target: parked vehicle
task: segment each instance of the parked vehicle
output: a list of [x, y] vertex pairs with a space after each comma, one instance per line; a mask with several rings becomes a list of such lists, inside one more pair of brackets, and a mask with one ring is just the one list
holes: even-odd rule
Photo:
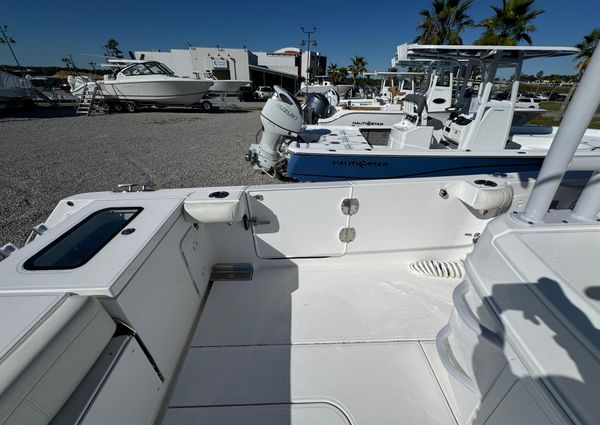
[[268, 86], [258, 86], [260, 87], [256, 90], [255, 95], [256, 99], [261, 100], [266, 100], [270, 98], [274, 93], [274, 91], [272, 87]]
[[241, 101], [251, 101], [255, 100], [255, 94], [253, 88], [250, 86], [244, 86], [240, 88], [238, 92], [238, 100]]
[[536, 98], [528, 97], [522, 97], [517, 99], [516, 106], [518, 108], [525, 108], [538, 109], [540, 100]]
[[553, 93], [549, 96], [549, 100], [552, 101], [564, 101], [566, 98], [566, 94], [560, 93]]

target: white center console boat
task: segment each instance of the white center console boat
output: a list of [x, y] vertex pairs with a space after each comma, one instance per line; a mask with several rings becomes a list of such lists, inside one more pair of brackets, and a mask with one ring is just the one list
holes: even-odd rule
[[0, 264], [0, 421], [4, 424], [233, 424], [346, 425], [371, 424], [592, 425], [598, 423], [600, 379], [600, 318], [596, 254], [600, 246], [600, 182], [597, 173], [581, 193], [573, 184], [559, 186], [566, 169], [598, 170], [598, 159], [575, 162], [571, 158], [600, 100], [600, 50], [596, 51], [559, 131], [536, 184], [524, 175], [498, 175], [310, 184], [156, 190], [130, 185], [117, 192], [87, 193], [62, 200], [30, 243], [22, 247], [4, 246], [1, 252], [11, 255]]

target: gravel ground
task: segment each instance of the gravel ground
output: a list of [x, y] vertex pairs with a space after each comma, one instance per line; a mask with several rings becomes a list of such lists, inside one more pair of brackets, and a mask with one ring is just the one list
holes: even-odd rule
[[254, 172], [243, 158], [260, 127], [259, 111], [208, 113], [180, 110], [75, 117], [71, 109], [41, 108], [33, 111], [9, 113], [0, 111], [0, 245], [10, 241], [20, 246], [33, 225], [43, 222], [60, 199], [77, 193], [112, 190], [119, 183], [151, 181], [160, 188], [165, 188], [276, 183], [272, 178]]

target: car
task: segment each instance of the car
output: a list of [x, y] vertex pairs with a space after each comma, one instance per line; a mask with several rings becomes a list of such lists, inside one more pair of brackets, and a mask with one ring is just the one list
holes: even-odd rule
[[521, 97], [519, 98], [518, 98], [515, 106], [518, 108], [522, 108], [539, 109], [539, 99], [534, 98], [530, 97]]
[[244, 86], [239, 88], [238, 95], [238, 100], [241, 101], [254, 101], [255, 99], [255, 94], [253, 88], [250, 86]]
[[256, 98], [259, 100], [266, 100], [270, 98], [274, 93], [274, 91], [272, 87], [266, 86], [259, 86], [255, 93]]
[[553, 93], [549, 96], [549, 100], [552, 101], [564, 101], [566, 98], [566, 94], [562, 93]]
[[510, 99], [510, 92], [506, 91], [498, 91], [492, 94], [492, 98], [496, 100], [506, 100]]

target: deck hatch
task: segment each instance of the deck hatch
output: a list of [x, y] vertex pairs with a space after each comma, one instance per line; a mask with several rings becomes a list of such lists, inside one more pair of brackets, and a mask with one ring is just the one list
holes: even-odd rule
[[77, 268], [85, 264], [116, 236], [142, 211], [142, 207], [127, 207], [123, 208], [108, 208], [96, 211], [52, 242], [25, 262], [24, 268], [31, 271], [44, 270], [65, 270]]

